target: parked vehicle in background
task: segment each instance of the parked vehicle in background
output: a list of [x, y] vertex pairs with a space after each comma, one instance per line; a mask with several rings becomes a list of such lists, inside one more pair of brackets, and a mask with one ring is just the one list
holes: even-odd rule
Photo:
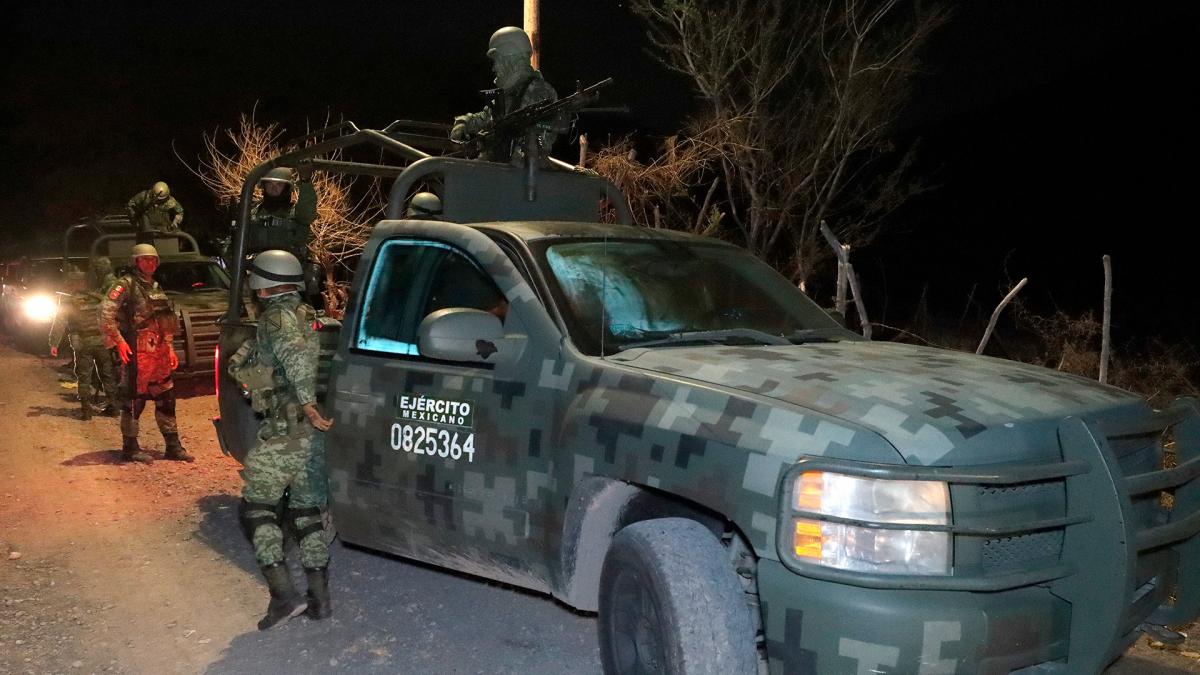
[[69, 279], [69, 272], [82, 272], [86, 267], [86, 257], [50, 257], [25, 257], [6, 264], [4, 269], [5, 275], [0, 302], [4, 327], [22, 347], [39, 353], [47, 350], [50, 328], [60, 303], [64, 297], [74, 291], [81, 280], [72, 285]]

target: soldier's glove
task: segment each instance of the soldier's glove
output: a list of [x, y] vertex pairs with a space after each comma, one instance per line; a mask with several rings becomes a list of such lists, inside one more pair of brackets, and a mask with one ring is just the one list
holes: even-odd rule
[[171, 229], [177, 230], [180, 229], [180, 225], [182, 221], [182, 216], [176, 216], [172, 221], [171, 225]]
[[313, 427], [320, 431], [326, 431], [333, 426], [333, 420], [325, 418], [320, 413], [315, 404], [311, 403], [304, 406], [302, 409], [308, 420]]
[[56, 346], [51, 346], [49, 349], [50, 357], [54, 358], [58, 356], [58, 347]]
[[310, 182], [314, 170], [310, 162], [303, 162], [297, 168], [297, 174], [299, 181], [303, 183]]
[[176, 352], [172, 349], [169, 355], [169, 366], [170, 370], [174, 371], [178, 368], [179, 362]]
[[132, 355], [132, 350], [127, 342], [121, 341], [117, 346], [117, 352], [122, 364], [128, 364]]

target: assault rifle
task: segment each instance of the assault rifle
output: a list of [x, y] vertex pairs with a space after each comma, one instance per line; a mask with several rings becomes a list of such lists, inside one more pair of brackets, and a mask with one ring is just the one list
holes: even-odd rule
[[[566, 116], [582, 111], [585, 105], [598, 98], [600, 89], [612, 83], [612, 78], [607, 78], [583, 89], [578, 83], [576, 92], [557, 100], [538, 103], [523, 107], [495, 120], [489, 128], [478, 133], [466, 142], [468, 156], [478, 156], [482, 151], [501, 161], [507, 160], [512, 154], [513, 143], [524, 143], [527, 134], [536, 127], [552, 130], [556, 127], [566, 126]], [[543, 148], [541, 152], [548, 152], [550, 148]]]

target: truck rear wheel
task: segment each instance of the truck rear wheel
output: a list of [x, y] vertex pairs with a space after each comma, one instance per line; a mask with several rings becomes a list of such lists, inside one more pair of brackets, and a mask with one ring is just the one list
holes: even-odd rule
[[606, 674], [666, 673], [671, 675], [736, 674], [755, 675], [758, 671], [754, 629], [745, 595], [721, 543], [702, 524], [683, 518], [663, 518], [636, 523], [621, 530], [614, 538], [601, 572], [599, 603], [599, 632], [601, 655]]

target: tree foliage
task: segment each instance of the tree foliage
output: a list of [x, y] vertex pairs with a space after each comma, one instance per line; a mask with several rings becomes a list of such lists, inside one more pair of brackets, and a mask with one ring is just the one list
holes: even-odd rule
[[694, 142], [716, 150], [714, 167], [723, 185], [723, 203], [733, 227], [750, 250], [792, 273], [801, 284], [834, 258], [818, 230], [825, 219], [842, 242], [858, 246], [870, 241], [891, 213], [928, 186], [912, 176], [913, 151], [897, 152], [890, 135], [908, 96], [922, 44], [947, 17], [942, 8], [891, 0], [869, 3], [852, 0], [797, 2], [790, 0], [633, 0], [633, 10], [645, 20], [655, 52], [666, 66], [687, 76], [700, 96], [703, 109], [693, 127], [704, 134]]

